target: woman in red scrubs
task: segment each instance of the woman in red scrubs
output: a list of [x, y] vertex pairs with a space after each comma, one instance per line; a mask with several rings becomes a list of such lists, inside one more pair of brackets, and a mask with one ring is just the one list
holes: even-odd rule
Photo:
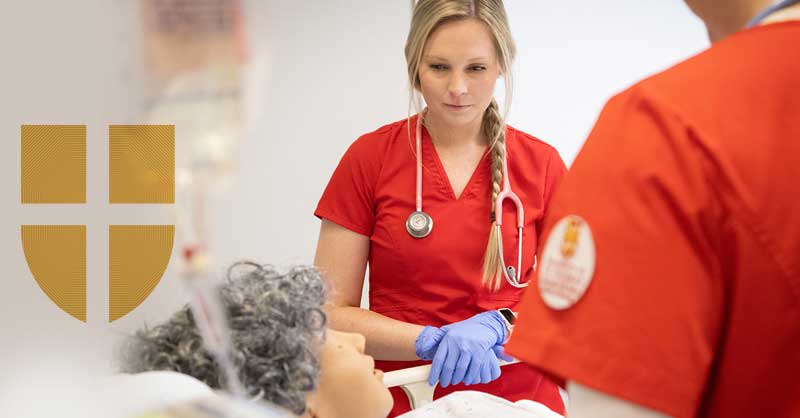
[[[322, 222], [315, 263], [331, 282], [330, 327], [366, 335], [366, 351], [378, 360], [378, 367], [387, 371], [416, 366], [433, 359], [430, 383], [440, 382], [434, 397], [466, 388], [487, 392], [511, 400], [530, 399], [544, 403], [562, 414], [563, 406], [557, 386], [536, 370], [521, 364], [498, 367], [499, 350], [510, 332], [497, 308], [515, 310], [524, 289], [510, 284], [501, 273], [505, 266], [521, 266], [510, 275], [524, 285], [534, 276], [535, 255], [542, 221], [549, 201], [566, 168], [555, 149], [532, 136], [507, 126], [493, 97], [496, 82], [502, 75], [506, 85], [506, 110], [512, 91], [510, 68], [516, 51], [501, 0], [420, 0], [415, 7], [405, 51], [413, 102], [418, 103], [420, 93], [428, 107], [424, 111], [361, 136], [350, 146], [333, 175], [314, 213]], [[518, 196], [524, 209], [521, 259], [518, 264], [518, 211], [510, 200], [495, 214], [495, 203], [504, 183], [504, 154], [509, 185]], [[497, 237], [490, 233], [502, 215], [503, 264], [497, 261]], [[366, 266], [369, 265], [369, 310], [359, 307]], [[402, 392], [396, 390], [393, 416], [408, 410], [408, 402]], [[422, 209], [430, 218], [413, 220], [408, 215]]]

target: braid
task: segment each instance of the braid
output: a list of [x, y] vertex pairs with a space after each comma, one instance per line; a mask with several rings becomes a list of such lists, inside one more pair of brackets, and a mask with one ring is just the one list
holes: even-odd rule
[[491, 165], [492, 189], [490, 214], [491, 212], [491, 226], [489, 238], [484, 258], [484, 263], [482, 283], [493, 291], [498, 291], [501, 281], [501, 274], [498, 253], [498, 239], [496, 229], [496, 218], [503, 215], [495, 213], [495, 207], [498, 196], [501, 190], [501, 183], [503, 179], [503, 164], [505, 149], [505, 124], [500, 114], [497, 103], [494, 98], [484, 114], [483, 123], [483, 130], [490, 142], [491, 156]]
[[502, 171], [504, 154], [504, 147], [502, 146], [505, 140], [505, 135], [501, 128], [502, 122], [499, 113], [496, 101], [492, 100], [490, 105], [485, 112], [483, 126], [484, 132], [489, 139], [491, 150], [491, 165], [492, 187], [491, 206], [492, 220], [495, 216], [494, 211], [497, 198], [501, 190], [501, 185], [503, 173]]

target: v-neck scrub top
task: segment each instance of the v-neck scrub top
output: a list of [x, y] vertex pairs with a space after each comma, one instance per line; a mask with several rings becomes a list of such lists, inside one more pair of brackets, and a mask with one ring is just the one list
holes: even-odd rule
[[[427, 130], [422, 128], [421, 146], [423, 167], [422, 186], [422, 208], [434, 219], [431, 235], [421, 239], [412, 238], [405, 229], [406, 218], [415, 210], [416, 161], [414, 138], [417, 115], [409, 123], [406, 119], [384, 126], [357, 139], [343, 156], [320, 200], [315, 215], [370, 238], [369, 262], [369, 305], [371, 310], [397, 320], [422, 325], [442, 326], [466, 319], [480, 312], [506, 307], [515, 310], [524, 291], [511, 286], [504, 280], [499, 291], [495, 293], [482, 286], [483, 259], [490, 231], [491, 192], [490, 153], [485, 153], [460, 196], [456, 197]], [[553, 147], [534, 137], [508, 126], [506, 132], [509, 178], [512, 188], [524, 204], [524, 226], [521, 282], [526, 282], [534, 278], [534, 261], [540, 234], [540, 225], [553, 192], [566, 171], [565, 165]], [[501, 377], [492, 383], [466, 386], [460, 384], [436, 389], [435, 398], [457, 390], [480, 390], [512, 400], [527, 399], [539, 400], [558, 412], [564, 412], [556, 385], [529, 366], [519, 364], [503, 367]], [[515, 206], [507, 200], [503, 208], [503, 246], [506, 265], [517, 265], [518, 237]], [[378, 361], [376, 366], [386, 371], [426, 364], [422, 361]], [[395, 413], [407, 410], [406, 396], [395, 393]]]

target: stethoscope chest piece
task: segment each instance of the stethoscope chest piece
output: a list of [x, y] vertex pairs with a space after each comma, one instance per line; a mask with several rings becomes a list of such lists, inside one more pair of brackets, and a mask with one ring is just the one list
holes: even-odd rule
[[429, 235], [432, 230], [433, 224], [432, 218], [426, 213], [422, 211], [413, 211], [408, 218], [406, 222], [406, 229], [411, 236], [415, 238], [423, 238]]

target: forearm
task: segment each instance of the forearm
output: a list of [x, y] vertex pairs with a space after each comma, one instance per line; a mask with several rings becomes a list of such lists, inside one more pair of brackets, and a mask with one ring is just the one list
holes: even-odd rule
[[329, 326], [335, 330], [360, 333], [366, 337], [366, 353], [379, 360], [418, 360], [415, 350], [415, 340], [424, 327], [419, 325], [404, 322], [390, 318], [375, 312], [356, 307], [339, 307], [329, 306], [327, 310]]

